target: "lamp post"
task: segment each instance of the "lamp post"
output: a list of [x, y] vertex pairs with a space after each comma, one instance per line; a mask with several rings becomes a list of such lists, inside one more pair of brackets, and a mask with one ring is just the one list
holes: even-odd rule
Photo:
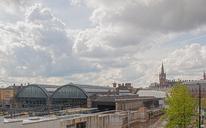
[[201, 128], [201, 85], [202, 84], [198, 83], [197, 84], [199, 88], [199, 124], [198, 122], [199, 128]]
[[128, 112], [128, 128], [130, 128], [130, 109]]

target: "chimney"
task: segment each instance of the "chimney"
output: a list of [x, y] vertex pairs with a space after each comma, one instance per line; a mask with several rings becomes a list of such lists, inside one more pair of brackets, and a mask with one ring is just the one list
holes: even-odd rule
[[117, 86], [117, 83], [113, 82], [115, 83], [112, 83], [114, 88], [118, 87]]

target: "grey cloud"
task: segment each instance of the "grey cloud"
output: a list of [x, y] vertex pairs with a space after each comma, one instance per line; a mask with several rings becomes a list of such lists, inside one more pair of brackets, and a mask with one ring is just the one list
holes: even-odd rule
[[53, 17], [51, 14], [50, 10], [46, 8], [42, 8], [42, 5], [40, 4], [35, 4], [34, 6], [30, 7], [27, 11], [26, 15], [27, 19], [28, 20], [32, 22], [35, 22], [37, 20], [44, 21], [44, 20], [48, 21], [46, 20], [51, 20]]
[[125, 0], [111, 1], [98, 0], [96, 1], [92, 0], [88, 0], [88, 6], [93, 8], [93, 14], [90, 19], [96, 24], [95, 28], [88, 29], [81, 31], [79, 35], [76, 38], [75, 44], [73, 48], [76, 53], [82, 56], [101, 58], [112, 56], [113, 57], [120, 57], [124, 55], [131, 54], [137, 54], [140, 52], [148, 50], [154, 46], [167, 41], [167, 35], [169, 37], [171, 33], [174, 34], [182, 33], [198, 29], [201, 27], [205, 26], [206, 18], [205, 19], [206, 10], [203, 6], [206, 4], [204, 0], [190, 1], [192, 0], [176, 0], [172, 1], [168, 0], [150, 1], [145, 2], [148, 4], [134, 0], [123, 1]]
[[[116, 4], [112, 4], [108, 1], [99, 0], [95, 2], [90, 2], [93, 4], [100, 5], [96, 7], [97, 12], [98, 13], [93, 15], [93, 20], [100, 19], [97, 23], [108, 24], [118, 25], [131, 26], [137, 29], [141, 28], [150, 30], [155, 31], [168, 32], [175, 31], [182, 31], [194, 29], [203, 25], [205, 25], [206, 17], [205, 19], [206, 11], [206, 10], [204, 6], [206, 5], [206, 1], [204, 0], [195, 0], [197, 1], [191, 0], [167, 0], [151, 1], [147, 3], [149, 4], [143, 4], [137, 0], [133, 0], [127, 1], [121, 0], [113, 2], [111, 2]], [[104, 8], [98, 10], [99, 7]], [[115, 6], [110, 6], [113, 5]]]
[[[206, 12], [204, 5], [206, 5], [206, 2], [203, 0], [191, 1], [193, 0], [172, 0], [174, 1], [168, 0], [149, 1], [129, 0], [128, 1], [122, 0], [113, 1], [105, 0], [87, 0], [87, 5], [93, 9], [93, 13], [90, 19], [96, 25], [95, 28], [91, 28], [81, 31], [76, 37], [75, 43], [73, 49], [77, 55], [81, 57], [85, 57], [99, 60], [95, 61], [103, 67], [121, 68], [119, 69], [123, 70], [124, 66], [129, 67], [130, 64], [116, 64], [124, 61], [124, 57], [128, 56], [132, 59], [127, 62], [132, 62], [131, 60], [138, 61], [134, 56], [136, 55], [140, 56], [144, 56], [144, 53], [149, 51], [154, 48], [155, 45], [159, 45], [171, 39], [170, 34], [174, 34], [183, 33], [194, 30], [198, 29], [203, 26], [205, 26], [206, 20], [205, 16]], [[149, 75], [147, 75], [151, 73], [147, 72], [142, 78], [142, 79], [146, 78], [151, 79]], [[158, 61], [162, 61], [160, 57]], [[152, 69], [150, 70], [157, 71]]]
[[19, 22], [15, 24], [5, 24], [1, 26], [1, 34], [5, 34], [0, 39], [2, 45], [0, 49], [6, 56], [5, 57], [1, 56], [0, 62], [5, 62], [0, 64], [2, 68], [1, 67], [2, 74], [11, 76], [12, 77], [36, 77], [40, 76], [47, 77], [57, 77], [68, 76], [72, 74], [90, 72], [98, 72], [98, 69], [96, 65], [92, 64], [88, 61], [77, 58], [72, 52], [72, 48], [73, 42], [64, 26], [65, 26], [63, 22], [54, 16], [49, 9], [45, 9], [42, 5], [36, 4], [29, 8], [24, 21]]
[[[79, 33], [76, 37], [76, 39], [73, 48], [74, 52], [79, 55], [83, 57], [100, 58], [102, 59], [107, 58], [112, 58], [119, 57], [130, 54], [134, 54], [138, 52], [142, 52], [146, 49], [148, 49], [153, 45], [160, 42], [158, 42], [152, 41], [157, 38], [161, 38], [157, 36], [160, 35], [158, 34], [154, 34], [158, 37], [152, 38], [150, 37], [146, 37], [146, 34], [140, 35], [138, 35], [137, 31], [132, 29], [129, 31], [122, 29], [118, 30], [118, 31], [114, 29], [111, 27], [96, 27], [98, 28], [87, 29], [80, 32]], [[146, 38], [148, 39], [144, 39], [144, 37]]]
[[49, 54], [39, 49], [35, 49], [29, 46], [19, 46], [12, 48], [12, 53], [9, 53], [7, 57], [9, 57], [6, 59], [8, 59], [6, 63], [1, 64], [6, 70], [8, 75], [11, 76], [34, 76], [46, 74], [49, 70], [50, 68], [50, 64], [52, 60], [52, 59]]
[[[139, 84], [144, 85], [157, 80], [158, 76], [154, 74], [159, 72], [159, 66], [163, 56], [166, 58], [165, 64], [169, 72], [187, 71], [192, 72], [191, 70], [200, 70], [204, 69], [205, 57], [205, 46], [197, 44], [189, 45], [170, 54], [161, 44], [171, 39], [170, 34], [174, 35], [183, 34], [201, 28], [205, 25], [205, 0], [199, 0], [193, 1], [191, 0], [100, 0], [72, 0], [74, 9], [79, 2], [83, 6], [87, 5], [89, 10], [86, 16], [93, 10], [90, 19], [93, 25], [81, 25], [84, 26], [91, 26], [87, 29], [81, 28], [74, 30], [68, 27], [69, 20], [74, 18], [74, 22], [79, 19], [74, 17], [65, 17], [68, 23], [58, 18], [53, 14], [61, 14], [61, 18], [67, 13], [72, 13], [64, 11], [70, 9], [58, 9], [64, 2], [47, 4], [48, 1], [41, 2], [47, 6], [40, 4], [33, 4], [37, 2], [25, 3], [15, 3], [5, 11], [1, 11], [0, 14], [5, 13], [7, 18], [14, 16], [14, 22], [9, 23], [2, 20], [0, 27], [1, 40], [0, 55], [0, 74], [18, 79], [28, 79], [28, 76], [40, 82], [59, 81], [69, 82], [73, 80], [79, 83], [111, 83], [115, 81], [125, 82], [126, 80]], [[78, 12], [77, 17], [82, 15], [82, 10]], [[71, 35], [70, 31], [74, 31], [75, 35]], [[0, 15], [0, 19], [5, 19], [5, 17]], [[80, 24], [86, 24], [84, 20]], [[69, 16], [76, 16], [75, 13]], [[201, 30], [197, 33], [201, 35]], [[164, 48], [164, 52], [160, 51]], [[53, 5], [53, 8], [48, 7]], [[67, 7], [65, 4], [63, 7]]]
[[18, 21], [22, 21], [24, 18], [23, 13], [24, 15], [25, 8], [30, 5], [31, 5], [32, 1], [24, 0], [1, 0], [0, 3], [0, 20], [1, 22], [10, 23], [16, 23]]
[[206, 62], [206, 55], [205, 57], [206, 51], [206, 46], [196, 43], [192, 43], [180, 49], [177, 49], [166, 57], [165, 60], [166, 63], [168, 67], [168, 74], [170, 74], [175, 78], [179, 77], [183, 77], [183, 79], [202, 79], [202, 73], [206, 68], [205, 64]]

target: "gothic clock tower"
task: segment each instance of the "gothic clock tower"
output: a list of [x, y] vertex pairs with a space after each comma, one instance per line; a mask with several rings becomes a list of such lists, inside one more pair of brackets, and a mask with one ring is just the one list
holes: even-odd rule
[[162, 87], [166, 86], [166, 73], [164, 71], [164, 66], [162, 62], [162, 64], [161, 71], [159, 75], [159, 79], [160, 87]]

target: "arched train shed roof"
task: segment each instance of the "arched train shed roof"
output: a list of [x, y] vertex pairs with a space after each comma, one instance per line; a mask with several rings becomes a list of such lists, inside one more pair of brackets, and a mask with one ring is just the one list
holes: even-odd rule
[[46, 98], [50, 97], [53, 93], [59, 86], [54, 85], [50, 85], [36, 84], [31, 84], [29, 85], [24, 87], [17, 93], [16, 97], [19, 98]]
[[85, 99], [90, 96], [94, 94], [106, 93], [107, 92], [113, 89], [112, 87], [103, 86], [85, 85], [75, 84], [71, 83], [63, 86], [50, 85], [34, 84], [33, 84], [26, 86], [17, 94], [17, 98], [49, 98], [47, 97], [56, 98], [72, 98], [72, 99], [76, 98]]
[[109, 92], [108, 91], [113, 89], [113, 88], [104, 86], [100, 86], [88, 85], [72, 84], [73, 83], [69, 84], [59, 87], [54, 93], [53, 92], [52, 98], [83, 98], [83, 99], [88, 97], [94, 94], [103, 93]]
[[86, 99], [88, 96], [86, 92], [77, 86], [76, 86], [72, 84], [67, 84], [69, 85], [65, 85], [60, 87], [55, 91], [51, 97], [57, 99], [63, 98], [64, 99], [68, 98], [73, 99]]
[[86, 92], [88, 96], [95, 94], [105, 93], [111, 90], [113, 90], [113, 88], [111, 87], [105, 86], [91, 85], [84, 85], [76, 84], [74, 85], [80, 88]]

